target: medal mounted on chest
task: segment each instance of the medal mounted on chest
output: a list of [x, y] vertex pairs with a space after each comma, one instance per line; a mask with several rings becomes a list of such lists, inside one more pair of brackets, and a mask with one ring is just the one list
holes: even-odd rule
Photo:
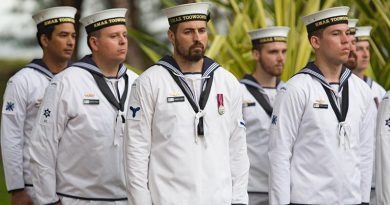
[[221, 115], [223, 115], [225, 113], [225, 109], [224, 104], [223, 94], [217, 94], [218, 109], [218, 113]]

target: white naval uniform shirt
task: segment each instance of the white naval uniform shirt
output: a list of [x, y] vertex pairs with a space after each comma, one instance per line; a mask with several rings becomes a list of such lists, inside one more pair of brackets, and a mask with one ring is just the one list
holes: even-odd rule
[[[378, 109], [379, 104], [380, 104], [383, 97], [386, 93], [385, 89], [375, 81], [368, 77], [369, 76], [364, 76], [363, 80], [368, 84], [371, 89], [373, 95], [373, 99]], [[374, 196], [371, 196], [372, 199], [375, 199], [375, 179], [376, 178], [375, 173], [376, 173], [375, 168], [375, 160], [374, 161], [374, 165], [372, 181], [372, 185], [373, 191], [372, 189], [371, 195], [374, 195]], [[371, 204], [374, 205], [375, 205], [375, 201], [372, 201], [371, 199]], [[375, 159], [375, 155], [374, 154], [374, 159]], [[375, 148], [375, 146], [376, 142], [374, 145]], [[374, 150], [376, 149], [374, 148]], [[374, 125], [375, 127], [375, 124]]]
[[277, 91], [284, 83], [282, 81], [278, 81], [275, 88], [268, 88], [262, 87], [251, 75], [245, 75], [244, 78], [240, 80], [242, 89], [243, 101], [243, 116], [246, 126], [246, 132], [248, 155], [250, 163], [249, 179], [248, 184], [248, 192], [255, 192], [268, 193], [268, 181], [269, 163], [268, 154], [269, 128], [271, 124], [271, 118], [265, 110], [252, 94], [249, 91], [246, 86], [250, 86], [257, 89], [265, 98], [271, 106], [273, 106]]
[[377, 119], [376, 134], [376, 190], [377, 205], [386, 205], [390, 204], [390, 91], [388, 91], [384, 97], [379, 107]]
[[374, 100], [377, 106], [378, 106], [381, 101], [383, 97], [386, 93], [386, 90], [380, 85], [377, 82], [366, 76], [364, 76], [363, 80], [368, 84], [371, 89], [373, 94]]
[[3, 103], [1, 125], [1, 147], [7, 190], [10, 191], [22, 189], [26, 186], [32, 186], [30, 163], [30, 156], [28, 150], [30, 143], [32, 131], [36, 117], [45, 89], [54, 75], [47, 69], [47, 67], [41, 59], [34, 59], [33, 61], [10, 78], [7, 84], [3, 99]]
[[292, 203], [307, 204], [330, 204], [334, 205], [351, 204], [359, 204], [363, 202], [369, 202], [370, 194], [373, 158], [374, 129], [372, 125], [375, 117], [375, 107], [369, 87], [361, 80], [347, 69], [343, 68], [340, 78], [340, 90], [335, 92], [335, 97], [340, 98], [348, 81], [348, 105], [348, 111], [344, 123], [339, 123], [323, 86], [330, 87], [321, 72], [313, 63], [309, 63], [303, 71], [291, 78], [279, 92], [274, 107], [270, 131], [271, 132], [269, 148], [270, 172], [270, 201], [271, 205]]
[[[63, 196], [78, 199], [97, 201], [101, 201], [103, 205], [104, 201], [127, 200], [125, 186], [123, 159], [123, 134], [124, 118], [127, 109], [120, 111], [107, 100], [97, 85], [92, 73], [103, 75], [93, 62], [91, 56], [87, 56], [53, 78], [46, 91], [33, 133], [32, 145], [30, 149], [33, 172], [33, 181], [37, 197], [41, 204], [53, 203], [59, 200], [59, 196]], [[127, 99], [133, 80], [138, 76], [122, 65], [119, 69], [117, 82], [118, 90], [112, 85], [116, 85], [116, 80], [111, 80], [103, 77], [103, 83], [106, 82], [111, 91], [117, 92], [123, 98]], [[124, 94], [125, 86], [125, 76], [126, 72], [128, 76], [128, 92]], [[127, 100], [123, 106], [127, 108]]]
[[[167, 56], [144, 72], [136, 81], [133, 86], [129, 102], [129, 108], [126, 126], [125, 156], [129, 203], [133, 205], [184, 205], [214, 205], [247, 204], [247, 190], [249, 163], [246, 150], [245, 133], [244, 123], [242, 122], [241, 93], [239, 84], [235, 77], [210, 59], [204, 58], [204, 69], [202, 73], [202, 78], [207, 79], [213, 74], [213, 79], [207, 102], [202, 112], [196, 113], [181, 89], [169, 73], [183, 79], [183, 75], [172, 57]], [[198, 135], [196, 116], [203, 114], [204, 135]], [[222, 94], [223, 98], [225, 111], [220, 113], [218, 109], [217, 94]], [[191, 93], [191, 97], [195, 94]]]

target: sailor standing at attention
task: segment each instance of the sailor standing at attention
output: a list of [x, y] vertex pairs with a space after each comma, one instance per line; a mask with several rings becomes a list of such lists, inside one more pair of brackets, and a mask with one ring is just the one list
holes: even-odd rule
[[42, 49], [43, 53], [42, 58], [33, 60], [9, 79], [3, 99], [4, 101], [2, 110], [1, 129], [1, 139], [2, 161], [4, 165], [5, 178], [8, 192], [11, 194], [11, 205], [22, 205], [39, 204], [36, 199], [31, 176], [30, 155], [28, 150], [31, 145], [32, 132], [37, 114], [46, 88], [55, 74], [59, 73], [67, 67], [72, 56], [76, 40], [76, 34], [74, 25], [75, 21], [74, 17], [77, 11], [74, 7], [54, 7], [42, 10], [32, 16], [37, 25], [37, 40]]
[[372, 91], [375, 102], [378, 108], [379, 104], [386, 92], [384, 88], [375, 81], [369, 77], [365, 75], [365, 72], [369, 65], [370, 61], [370, 41], [369, 43], [370, 36], [370, 32], [372, 28], [371, 26], [364, 26], [360, 27], [357, 27], [355, 36], [356, 40], [356, 68], [352, 70], [355, 75], [356, 75], [362, 79], [368, 84]]
[[358, 21], [358, 19], [348, 19], [349, 34], [350, 42], [350, 53], [347, 62], [343, 65], [345, 66], [349, 69], [352, 70], [356, 68], [356, 57], [357, 59], [356, 52], [356, 40], [355, 36], [356, 32], [356, 25]]
[[123, 65], [127, 52], [127, 32], [125, 15], [127, 10], [118, 8], [101, 11], [81, 19], [81, 23], [85, 26], [88, 36], [88, 45], [92, 52], [55, 77], [46, 90], [33, 132], [32, 146], [30, 148], [34, 187], [40, 204], [85, 205], [127, 205], [127, 199], [123, 161], [123, 134], [126, 113], [127, 101], [132, 84], [137, 75], [129, 70]]
[[277, 91], [283, 83], [279, 78], [282, 73], [286, 57], [287, 45], [288, 27], [270, 27], [256, 30], [249, 32], [252, 43], [252, 55], [256, 63], [255, 71], [250, 75], [245, 75], [241, 81], [243, 92], [243, 118], [246, 124], [246, 128], [248, 152], [250, 163], [250, 167], [248, 187], [249, 205], [268, 205], [268, 174], [269, 170], [268, 151], [269, 128], [271, 124], [271, 117], [273, 105]]
[[205, 56], [208, 38], [207, 25], [210, 3], [194, 3], [181, 5], [163, 10], [168, 18], [170, 26], [168, 33], [168, 37], [174, 48], [173, 55], [167, 55], [143, 73], [133, 84], [130, 97], [126, 125], [125, 160], [129, 201], [131, 205], [215, 205], [248, 204], [247, 187], [249, 165], [245, 135], [245, 124], [242, 120], [241, 88], [236, 78], [213, 60]]
[[303, 17], [307, 28], [309, 41], [315, 52], [315, 62], [310, 62], [297, 74], [290, 79], [280, 90], [277, 96], [271, 120], [269, 152], [270, 167], [269, 186], [270, 201], [272, 205], [289, 204], [326, 204], [339, 205], [368, 203], [370, 198], [373, 158], [375, 107], [370, 89], [366, 84], [343, 65], [347, 61], [350, 51], [348, 20], [348, 7], [335, 7]]
[[386, 205], [390, 204], [390, 142], [390, 91], [388, 91], [383, 98], [378, 110], [378, 113], [376, 129], [376, 187], [375, 191], [376, 195], [376, 205]]

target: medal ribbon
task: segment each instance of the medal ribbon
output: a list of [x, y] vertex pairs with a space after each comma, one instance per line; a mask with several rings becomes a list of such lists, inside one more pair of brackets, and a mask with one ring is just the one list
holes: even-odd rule
[[217, 94], [217, 96], [218, 108], [220, 108], [224, 106], [223, 94]]

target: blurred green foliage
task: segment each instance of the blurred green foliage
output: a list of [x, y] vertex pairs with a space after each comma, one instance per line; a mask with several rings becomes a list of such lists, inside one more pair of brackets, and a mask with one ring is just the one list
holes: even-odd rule
[[[290, 27], [290, 31], [288, 39], [288, 47], [286, 61], [284, 71], [281, 77], [283, 80], [287, 80], [293, 75], [305, 66], [307, 62], [313, 59], [313, 54], [312, 49], [307, 38], [306, 28], [301, 18], [316, 11], [336, 6], [348, 6], [351, 8], [349, 14], [350, 18], [359, 18], [358, 26], [365, 26], [369, 25], [373, 27], [371, 34], [371, 65], [367, 70], [366, 74], [373, 78], [386, 89], [390, 89], [390, 37], [389, 33], [390, 29], [390, 1], [386, 0], [309, 0], [275, 0], [271, 1], [257, 0], [210, 0], [213, 4], [211, 15], [211, 20], [208, 24], [210, 46], [205, 55], [214, 59], [238, 78], [240, 78], [246, 73], [251, 73], [254, 69], [254, 63], [251, 56], [251, 43], [247, 32], [259, 28], [270, 26], [286, 26]], [[146, 55], [153, 61], [157, 61], [160, 57], [169, 53], [167, 46], [156, 41], [154, 37], [147, 33], [142, 33], [138, 31], [130, 30], [129, 35], [137, 40]], [[166, 0], [161, 2], [167, 7], [174, 4], [172, 0]], [[219, 32], [221, 25], [226, 31]], [[204, 0], [197, 0], [198, 3]]]

